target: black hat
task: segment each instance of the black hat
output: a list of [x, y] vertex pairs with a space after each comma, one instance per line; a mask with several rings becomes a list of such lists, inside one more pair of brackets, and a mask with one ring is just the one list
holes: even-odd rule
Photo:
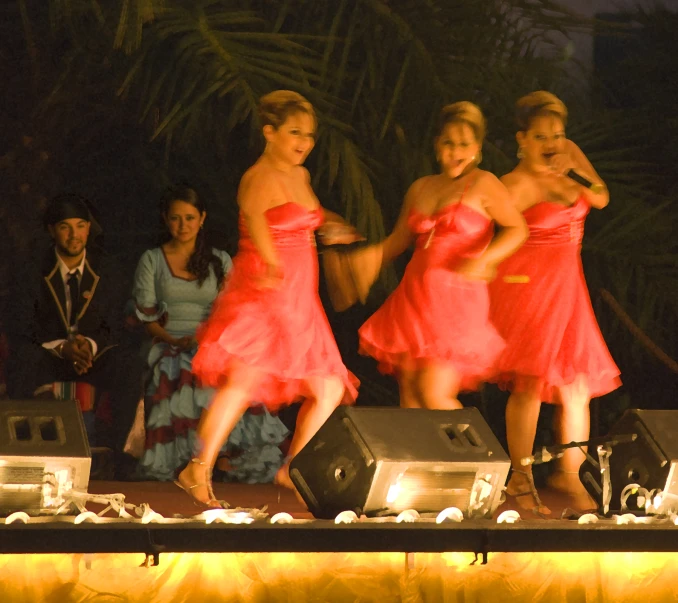
[[88, 221], [92, 221], [91, 213], [89, 209], [88, 202], [82, 197], [78, 195], [68, 193], [59, 195], [51, 199], [48, 203], [44, 213], [44, 225], [47, 226], [53, 225], [61, 221], [74, 218], [82, 219]]

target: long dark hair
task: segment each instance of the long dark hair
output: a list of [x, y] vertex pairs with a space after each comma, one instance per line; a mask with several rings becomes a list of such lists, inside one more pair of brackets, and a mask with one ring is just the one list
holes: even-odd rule
[[[186, 270], [197, 277], [199, 287], [209, 277], [210, 265], [217, 280], [217, 285], [220, 286], [224, 277], [223, 265], [221, 259], [214, 254], [206, 239], [205, 230], [201, 227], [198, 231], [195, 244], [195, 249], [188, 261]], [[204, 204], [194, 189], [184, 184], [177, 184], [169, 187], [163, 196], [161, 202], [163, 217], [167, 216], [173, 202], [180, 201], [190, 204], [202, 215], [206, 210]]]

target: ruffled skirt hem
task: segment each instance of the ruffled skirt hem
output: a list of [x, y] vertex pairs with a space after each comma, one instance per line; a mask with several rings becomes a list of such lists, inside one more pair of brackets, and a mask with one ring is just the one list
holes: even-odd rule
[[622, 385], [619, 370], [605, 372], [594, 376], [582, 373], [570, 374], [566, 377], [555, 375], [547, 378], [510, 372], [504, 372], [490, 379], [503, 390], [513, 393], [519, 393], [536, 392], [542, 402], [553, 404], [560, 404], [567, 403], [568, 393], [563, 390], [572, 386], [591, 399], [596, 398], [612, 392]]
[[408, 352], [400, 352], [388, 351], [361, 337], [359, 352], [364, 355], [374, 358], [378, 363], [378, 368], [381, 373], [397, 376], [401, 371], [416, 371], [421, 370], [433, 364], [447, 364], [453, 367], [458, 374], [460, 379], [459, 392], [466, 392], [477, 391], [483, 382], [487, 381], [496, 374], [495, 362], [504, 347], [499, 345], [496, 349], [481, 360], [464, 358], [452, 352], [435, 354], [433, 353], [417, 355]]
[[242, 358], [228, 352], [218, 343], [203, 345], [198, 363], [194, 362], [194, 371], [203, 386], [221, 388], [228, 384], [234, 372], [245, 367], [257, 372], [257, 384], [251, 398], [264, 405], [270, 412], [285, 406], [319, 394], [313, 391], [309, 382], [312, 378], [339, 378], [344, 386], [344, 393], [341, 404], [353, 404], [358, 394], [359, 380], [343, 366], [326, 368], [308, 368], [299, 375], [272, 365], [255, 365]]

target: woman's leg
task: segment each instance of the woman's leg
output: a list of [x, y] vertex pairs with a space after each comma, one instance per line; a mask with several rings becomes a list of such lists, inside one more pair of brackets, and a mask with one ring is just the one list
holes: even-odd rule
[[400, 400], [400, 406], [403, 408], [423, 408], [422, 404], [417, 395], [416, 386], [415, 374], [413, 371], [401, 370], [398, 375], [399, 394]]
[[241, 365], [233, 371], [227, 384], [218, 390], [209, 406], [202, 413], [196, 432], [199, 449], [195, 457], [178, 476], [178, 482], [196, 500], [210, 506], [218, 507], [211, 490], [211, 473], [219, 452], [233, 429], [247, 409], [251, 401], [251, 392], [259, 374], [256, 370]]
[[524, 392], [515, 392], [511, 394], [507, 403], [505, 416], [507, 441], [512, 469], [511, 476], [507, 485], [506, 491], [509, 496], [521, 495], [515, 499], [518, 506], [524, 509], [534, 509], [543, 514], [549, 514], [550, 510], [539, 502], [533, 494], [529, 496], [523, 493], [531, 493], [534, 486], [531, 465], [522, 466], [521, 459], [532, 455], [541, 403], [535, 382]]
[[[559, 405], [555, 407], [554, 428], [557, 443], [565, 444], [575, 441], [588, 441], [590, 430], [590, 413], [589, 408], [590, 394], [585, 376], [578, 376], [575, 382], [559, 388]], [[580, 480], [578, 472], [581, 464], [585, 458], [584, 452], [578, 448], [571, 448], [566, 450], [564, 455], [556, 461], [556, 469], [549, 479], [549, 485], [555, 489], [570, 494], [574, 499], [575, 506], [580, 510], [594, 508], [595, 505]]]
[[289, 475], [289, 463], [317, 432], [341, 402], [345, 391], [345, 385], [339, 377], [315, 377], [308, 380], [311, 395], [302, 404], [297, 419], [293, 438], [290, 444], [287, 462], [277, 471], [275, 482], [290, 489], [295, 489]]
[[459, 390], [460, 378], [456, 370], [448, 364], [438, 363], [431, 363], [414, 374], [414, 391], [423, 408], [439, 410], [452, 410], [464, 408], [457, 398]]
[[[575, 441], [588, 441], [590, 430], [590, 393], [585, 376], [578, 376], [573, 383], [559, 388], [559, 405], [555, 407], [554, 427], [557, 443], [566, 444]], [[579, 468], [585, 457], [584, 453], [578, 448], [571, 448], [566, 450], [564, 456], [557, 461], [558, 469], [567, 472], [578, 472]]]

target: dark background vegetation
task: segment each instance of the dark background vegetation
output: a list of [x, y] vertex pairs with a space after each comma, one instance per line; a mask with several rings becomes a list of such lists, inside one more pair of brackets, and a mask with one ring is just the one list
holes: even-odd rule
[[[372, 240], [379, 240], [393, 226], [405, 191], [414, 178], [434, 171], [432, 144], [436, 114], [444, 103], [467, 99], [481, 105], [490, 123], [482, 167], [502, 176], [516, 164], [512, 105], [518, 97], [535, 89], [549, 89], [563, 98], [570, 108], [569, 136], [582, 147], [610, 187], [611, 205], [602, 212], [593, 210], [587, 222], [583, 256], [593, 303], [608, 344], [623, 373], [624, 387], [594, 404], [594, 428], [604, 433], [626, 407], [675, 408], [678, 374], [623, 323], [604, 296], [606, 290], [643, 333], [672, 359], [678, 357], [677, 319], [678, 313], [678, 149], [677, 14], [663, 9], [610, 16], [585, 23], [551, 0], [288, 0], [122, 0], [113, 3], [90, 0], [3, 0], [0, 4], [0, 208], [0, 303], [7, 304], [10, 277], [46, 238], [38, 220], [46, 199], [59, 191], [79, 192], [92, 200], [105, 231], [96, 242], [124, 263], [131, 280], [139, 253], [157, 243], [160, 227], [156, 202], [167, 183], [180, 180], [192, 183], [209, 202], [208, 227], [214, 244], [234, 254], [237, 246], [236, 186], [241, 175], [262, 150], [255, 108], [259, 96], [276, 88], [292, 88], [307, 96], [319, 111], [318, 143], [307, 163], [322, 204], [343, 214]], [[396, 382], [379, 375], [372, 361], [356, 355], [356, 329], [394, 287], [406, 257], [379, 282], [368, 305], [337, 315], [327, 309], [346, 363], [363, 380], [359, 404], [397, 405]], [[594, 71], [576, 67], [553, 40], [582, 29], [595, 32]], [[463, 401], [481, 406], [495, 431], [503, 430], [504, 393], [488, 387]], [[550, 438], [546, 411], [542, 440]]]

